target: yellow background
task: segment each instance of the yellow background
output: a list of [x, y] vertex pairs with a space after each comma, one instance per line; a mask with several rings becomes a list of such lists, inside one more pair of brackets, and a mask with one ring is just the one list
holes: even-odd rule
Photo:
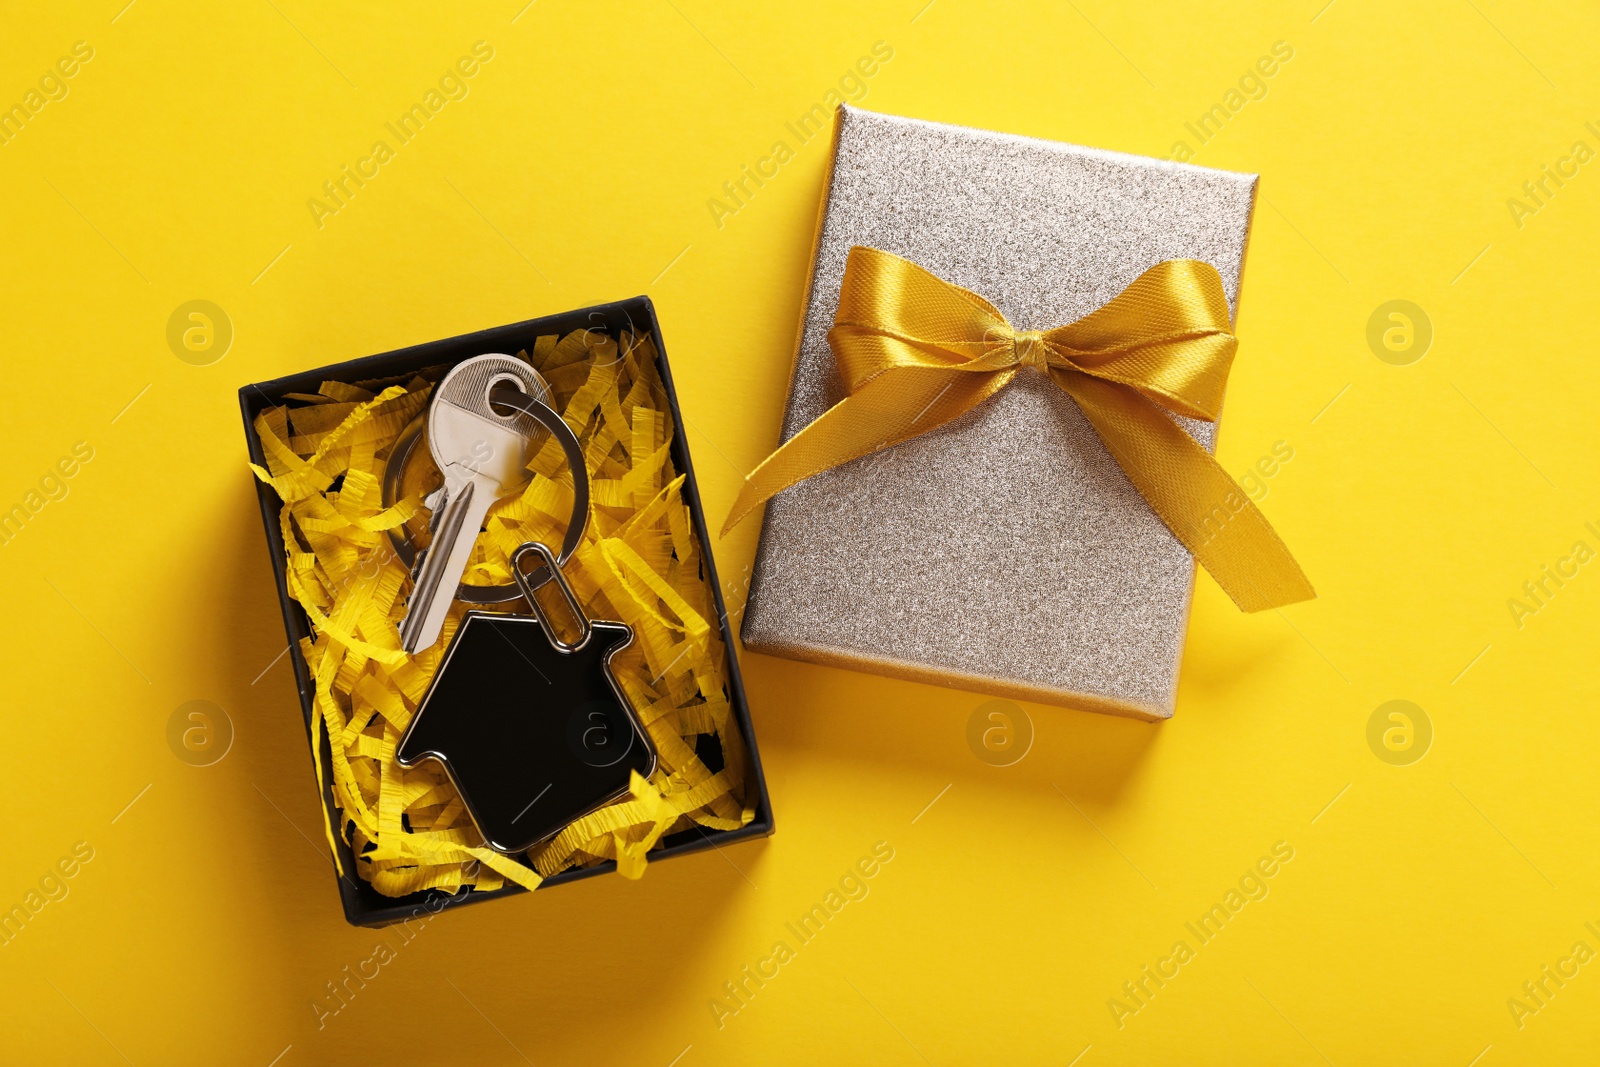
[[[1025, 5], [955, 0], [767, 5], [704, 0], [373, 5], [352, 12], [299, 0], [11, 5], [0, 40], [0, 105], [10, 106], [80, 39], [95, 55], [0, 153], [0, 320], [4, 341], [0, 507], [19, 502], [78, 440], [95, 456], [1, 551], [8, 762], [0, 907], [18, 903], [78, 840], [96, 855], [0, 955], [9, 1062], [302, 1063], [998, 1063], [1546, 1064], [1592, 1062], [1600, 1025], [1600, 963], [1591, 962], [1519, 1027], [1506, 1003], [1600, 924], [1592, 632], [1600, 612], [1600, 565], [1588, 564], [1519, 629], [1506, 602], [1581, 539], [1597, 549], [1592, 310], [1600, 163], [1589, 163], [1519, 228], [1506, 203], [1600, 121], [1596, 16], [1549, 0], [1120, 6], [1101, 0]], [[1281, 440], [1295, 449], [1262, 503], [1321, 591], [1318, 602], [1246, 617], [1200, 579], [1174, 721], [1156, 726], [1031, 705], [1032, 749], [1011, 767], [983, 763], [966, 739], [980, 696], [752, 656], [743, 662], [779, 827], [776, 837], [654, 866], [638, 884], [611, 877], [451, 913], [429, 924], [320, 1030], [313, 1001], [391, 934], [348, 928], [339, 910], [234, 398], [242, 383], [643, 291], [657, 301], [712, 525], [776, 435], [827, 149], [817, 138], [720, 229], [706, 203], [882, 39], [895, 49], [860, 102], [878, 110], [1161, 156], [1280, 39], [1295, 53], [1195, 160], [1262, 174], [1220, 458], [1240, 475]], [[320, 230], [306, 204], [479, 39], [495, 58]], [[710, 1004], [880, 840], [895, 857], [827, 927], [720, 1028]], [[191, 699], [221, 705], [236, 729], [231, 751], [212, 767], [187, 766], [167, 746], [168, 717]], [[236, 333], [225, 359], [193, 367], [167, 347], [167, 317], [193, 298], [224, 307]], [[1367, 347], [1367, 318], [1393, 298], [1423, 306], [1436, 334], [1423, 360], [1393, 367]], [[1367, 746], [1368, 717], [1392, 698], [1419, 704], [1435, 731], [1425, 758], [1395, 767]], [[1281, 840], [1295, 855], [1209, 945], [1185, 930]], [[1183, 938], [1196, 956], [1119, 1028], [1107, 1003]], [[751, 521], [713, 546], [735, 611], [759, 527]]]

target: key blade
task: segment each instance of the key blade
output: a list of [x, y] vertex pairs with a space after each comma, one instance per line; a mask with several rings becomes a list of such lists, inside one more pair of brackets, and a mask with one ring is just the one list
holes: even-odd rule
[[[436, 535], [448, 497], [448, 487], [442, 486], [424, 498], [423, 505], [429, 512], [426, 528], [430, 536], [430, 545], [417, 549], [408, 573], [413, 583], [413, 591], [417, 588], [416, 583], [426, 564], [432, 542], [431, 538]], [[405, 615], [401, 623], [403, 632]]]
[[439, 518], [439, 527], [414, 582], [412, 596], [400, 628], [402, 649], [410, 655], [431, 646], [438, 638], [480, 527], [495, 498], [491, 493], [479, 492], [476, 481], [468, 481], [459, 494], [452, 494]]

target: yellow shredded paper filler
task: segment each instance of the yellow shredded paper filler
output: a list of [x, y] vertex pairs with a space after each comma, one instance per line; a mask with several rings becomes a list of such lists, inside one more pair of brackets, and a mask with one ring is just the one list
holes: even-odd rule
[[[584, 446], [592, 484], [590, 523], [564, 573], [590, 616], [625, 621], [636, 638], [613, 662], [619, 681], [658, 749], [659, 766], [648, 782], [635, 774], [630, 797], [593, 812], [521, 858], [487, 849], [444, 771], [431, 762], [407, 771], [395, 762], [394, 751], [467, 607], [455, 604], [439, 643], [414, 657], [401, 652], [398, 630], [408, 569], [392, 549], [388, 532], [403, 525], [412, 536], [426, 529], [421, 497], [439, 481], [431, 463], [414, 459], [403, 482], [404, 497], [386, 509], [381, 495], [385, 466], [401, 432], [422, 412], [444, 367], [424, 371], [404, 384], [323, 382], [317, 394], [290, 394], [294, 405], [266, 409], [254, 420], [268, 465], [251, 469], [280, 495], [288, 590], [309, 617], [313, 636], [300, 644], [315, 686], [312, 734], [319, 788], [330, 784], [342, 817], [337, 831], [353, 849], [359, 875], [388, 897], [428, 889], [490, 891], [511, 882], [531, 889], [558, 871], [614, 859], [623, 876], [640, 877], [649, 851], [674, 832], [694, 826], [717, 832], [749, 824], [746, 745], [729, 706], [724, 645], [680, 475], [671, 460], [672, 419], [650, 337], [581, 331], [538, 338], [529, 362], [549, 383], [553, 404]], [[559, 546], [574, 498], [560, 445], [548, 438], [528, 466], [533, 476], [524, 490], [494, 505], [465, 574], [470, 585], [501, 585], [511, 582], [509, 555], [527, 540]], [[724, 765], [714, 774], [696, 751], [705, 735], [718, 740]], [[324, 765], [322, 738], [332, 754]]]

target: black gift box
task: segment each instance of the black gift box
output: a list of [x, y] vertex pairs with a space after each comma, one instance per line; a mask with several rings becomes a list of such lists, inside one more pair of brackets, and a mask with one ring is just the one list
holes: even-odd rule
[[[672, 459], [685, 478], [683, 492], [694, 521], [728, 659], [727, 681], [731, 708], [748, 750], [753, 777], [755, 819], [737, 830], [712, 832], [696, 826], [669, 836], [650, 855], [651, 862], [774, 832], [770, 801], [755, 740], [729, 622], [716, 572], [704, 516], [661, 332], [650, 299], [642, 297], [571, 311], [345, 362], [241, 388], [239, 395], [250, 459], [261, 466], [266, 462], [253, 421], [262, 410], [284, 404], [287, 393], [315, 393], [324, 381], [360, 382], [406, 376], [427, 368], [451, 365], [482, 353], [532, 351], [537, 338], [588, 328], [616, 336], [624, 331], [649, 335], [654, 341], [659, 373], [668, 398], [673, 424]], [[353, 925], [375, 927], [411, 918], [425, 908], [428, 912], [524, 892], [519, 886], [453, 895], [435, 889], [393, 899], [379, 893], [357, 875], [353, 849], [337, 834], [336, 844], [346, 876], [337, 879], [346, 918]], [[312, 731], [314, 686], [298, 642], [311, 634], [307, 617], [286, 589], [286, 558], [279, 518], [282, 503], [270, 485], [256, 484], [276, 586], [290, 644], [289, 650], [309, 740]], [[589, 867], [569, 869], [543, 881], [540, 889], [615, 870], [613, 860]], [[331, 826], [338, 827], [342, 817], [328, 784], [321, 797]], [[332, 760], [327, 736], [321, 739], [325, 767]]]

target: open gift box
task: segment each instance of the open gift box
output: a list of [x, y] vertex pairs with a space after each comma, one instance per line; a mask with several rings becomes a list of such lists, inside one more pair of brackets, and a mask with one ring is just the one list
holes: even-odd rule
[[[688, 530], [674, 530], [674, 536], [693, 535], [687, 562], [681, 551], [671, 555], [671, 565], [684, 564], [683, 582], [699, 577], [710, 636], [704, 647], [718, 660], [699, 672], [702, 702], [679, 710], [696, 712], [695, 720], [718, 721], [720, 727], [686, 727], [675, 748], [699, 773], [701, 794], [679, 782], [694, 799], [707, 793], [705, 775], [717, 776], [735, 762], [742, 772], [738, 788], [742, 819], [661, 819], [664, 836], [647, 840], [649, 859], [656, 860], [772, 833], [773, 820], [727, 616], [709, 545], [704, 516], [658, 322], [648, 297], [571, 311], [359, 359], [243, 387], [239, 394], [250, 458], [254, 465], [284, 475], [285, 441], [263, 439], [263, 427], [274, 421], [287, 428], [297, 412], [336, 398], [321, 392], [326, 382], [366, 386], [337, 398], [356, 408], [355, 398], [375, 396], [382, 387], [415, 381], [426, 371], [431, 379], [464, 359], [487, 353], [548, 353], [560, 338], [609, 339], [614, 353], [620, 338], [638, 346], [631, 351], [654, 353], [652, 364], [665, 398], [665, 420], [656, 420], [670, 466], [681, 479], [673, 489], [690, 521]], [[290, 644], [289, 653], [316, 766], [346, 919], [354, 925], [379, 926], [449, 907], [524, 891], [518, 880], [489, 875], [490, 888], [448, 893], [442, 885], [397, 895], [381, 892], [360, 873], [375, 866], [374, 830], [352, 832], [351, 792], [339, 796], [328, 768], [335, 762], [329, 722], [319, 720], [317, 680], [306, 651], [319, 659], [331, 639], [292, 591], [300, 586], [290, 573], [291, 549], [305, 558], [304, 546], [285, 543], [284, 501], [272, 483], [258, 479], [257, 488], [274, 576]], [[541, 888], [615, 870], [618, 863], [581, 850], [561, 868], [532, 879]], [[726, 751], [721, 740], [725, 728], [738, 733], [736, 751]], [[347, 741], [360, 731], [351, 700], [351, 727], [340, 734]], [[410, 701], [393, 703], [398, 717], [408, 712]], [[339, 490], [338, 480], [316, 491], [332, 494]], [[444, 821], [461, 813], [446, 802]], [[382, 731], [364, 751], [379, 750]], [[721, 692], [705, 692], [708, 677]], [[434, 790], [443, 801], [448, 794], [444, 787]], [[300, 440], [315, 440], [317, 435], [301, 433]], [[386, 732], [397, 724], [376, 723]]]

